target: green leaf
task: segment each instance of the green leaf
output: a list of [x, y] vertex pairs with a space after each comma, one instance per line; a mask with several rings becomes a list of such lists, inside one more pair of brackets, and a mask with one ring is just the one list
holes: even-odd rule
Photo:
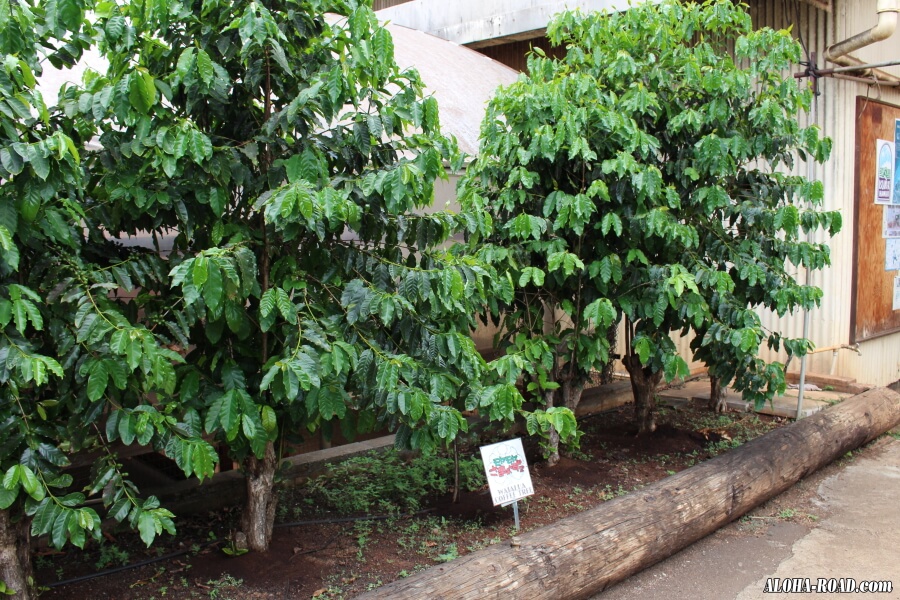
[[4, 226], [0, 224], [0, 247], [3, 251], [0, 257], [9, 267], [13, 272], [18, 270], [20, 256], [18, 248], [14, 242], [10, 231]]
[[11, 489], [0, 488], [0, 510], [6, 510], [14, 503], [18, 496], [18, 489]]
[[204, 300], [211, 311], [218, 312], [221, 306], [223, 295], [223, 279], [222, 272], [215, 260], [210, 260], [208, 264], [208, 275], [202, 290]]
[[131, 510], [133, 505], [132, 506], [131, 499], [127, 496], [125, 496], [113, 503], [108, 512], [108, 517], [120, 522], [126, 518]]
[[18, 465], [20, 482], [23, 488], [34, 500], [39, 502], [45, 498], [45, 489], [37, 477], [29, 467], [25, 465]]
[[256, 426], [249, 414], [243, 414], [241, 417], [241, 424], [243, 433], [245, 437], [249, 440], [253, 439], [256, 434]]
[[534, 267], [525, 267], [522, 271], [518, 283], [520, 287], [525, 287], [530, 280], [537, 286], [544, 286], [545, 274], [541, 269]]
[[456, 436], [459, 430], [459, 415], [455, 410], [448, 408], [444, 408], [436, 412], [436, 424], [438, 435], [445, 440], [453, 440]]
[[41, 501], [32, 519], [31, 534], [35, 536], [43, 535], [51, 532], [55, 520], [62, 510], [51, 498], [46, 498]]
[[[208, 85], [212, 83], [215, 73], [213, 66], [213, 63], [208, 53], [205, 50], [201, 49], [196, 53], [196, 64], [201, 80]], [[182, 57], [187, 62], [191, 58], [189, 55], [186, 59], [185, 56], [186, 52], [182, 54]], [[179, 64], [181, 63], [181, 59], [179, 59]]]
[[638, 357], [642, 365], [648, 365], [651, 351], [651, 343], [648, 337], [637, 337], [634, 341], [634, 350]]
[[146, 545], [148, 547], [152, 544], [157, 534], [157, 521], [154, 517], [153, 513], [149, 511], [142, 511], [139, 515], [137, 525], [141, 539]]
[[120, 410], [120, 416], [118, 420], [118, 435], [124, 445], [130, 445], [134, 440], [137, 434], [135, 427], [135, 421], [132, 414]]
[[51, 540], [54, 547], [59, 548], [64, 547], [68, 534], [68, 528], [69, 518], [73, 516], [72, 510], [60, 509], [54, 520], [51, 531]]
[[92, 401], [96, 401], [102, 398], [108, 386], [108, 372], [105, 363], [101, 361], [94, 361], [91, 366], [87, 383], [87, 396]]
[[319, 411], [323, 419], [329, 420], [335, 417], [342, 418], [346, 415], [347, 408], [342, 394], [326, 388], [321, 390], [318, 396], [318, 405]]
[[276, 307], [276, 303], [277, 293], [275, 288], [270, 288], [265, 292], [260, 300], [259, 308], [261, 317], [265, 318], [269, 316]]
[[273, 288], [275, 292], [275, 303], [281, 315], [288, 323], [295, 324], [297, 323], [297, 311], [288, 294], [281, 288]]
[[204, 256], [199, 256], [193, 260], [191, 269], [193, 285], [202, 290], [202, 287], [208, 279], [209, 259]]
[[601, 222], [601, 230], [604, 235], [608, 234], [610, 230], [614, 230], [617, 236], [621, 236], [623, 229], [622, 221], [618, 214], [613, 212], [605, 214]]
[[107, 20], [104, 28], [107, 39], [114, 42], [119, 40], [125, 32], [126, 26], [125, 18], [120, 15], [114, 15]]
[[2, 487], [8, 490], [16, 490], [20, 481], [21, 474], [19, 465], [13, 465], [7, 469], [2, 480]]
[[261, 407], [261, 421], [266, 432], [273, 433], [277, 430], [277, 419], [275, 411], [272, 407], [266, 405]]
[[228, 442], [236, 438], [241, 421], [240, 416], [240, 411], [241, 399], [239, 390], [229, 390], [222, 398], [222, 402], [219, 417], [220, 422], [226, 434]]
[[147, 71], [138, 71], [130, 74], [128, 83], [129, 95], [129, 100], [131, 104], [136, 110], [142, 114], [148, 114], [151, 107], [155, 105], [157, 98], [157, 92], [153, 77]]

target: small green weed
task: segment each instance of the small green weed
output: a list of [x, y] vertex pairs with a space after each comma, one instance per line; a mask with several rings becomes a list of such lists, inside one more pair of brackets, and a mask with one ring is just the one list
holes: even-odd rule
[[[327, 473], [310, 481], [308, 487], [318, 504], [344, 514], [368, 513], [376, 509], [385, 512], [402, 512], [418, 510], [428, 496], [446, 493], [453, 484], [453, 461], [451, 457], [442, 455], [427, 455], [406, 459], [393, 449], [380, 453], [374, 453], [352, 458], [330, 467]], [[477, 457], [460, 458], [460, 484], [463, 489], [473, 491], [486, 484], [482, 463]]]
[[112, 565], [121, 566], [127, 565], [130, 559], [129, 552], [120, 548], [116, 544], [104, 542], [100, 546], [100, 556], [94, 565], [98, 570], [102, 570]]
[[241, 587], [243, 584], [243, 580], [234, 577], [228, 574], [223, 573], [218, 579], [206, 581], [206, 585], [210, 587], [208, 595], [211, 600], [230, 600], [231, 597], [227, 591]]
[[444, 553], [438, 555], [435, 559], [439, 562], [449, 562], [459, 557], [457, 545], [454, 543], [448, 545], [445, 549]]

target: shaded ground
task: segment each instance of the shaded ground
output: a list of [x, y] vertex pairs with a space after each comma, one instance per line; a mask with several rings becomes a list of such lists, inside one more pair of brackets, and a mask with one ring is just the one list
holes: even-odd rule
[[[277, 530], [268, 553], [229, 556], [230, 533], [239, 516], [237, 508], [178, 518], [179, 536], [164, 538], [150, 550], [144, 549], [134, 533], [111, 533], [102, 544], [93, 544], [83, 552], [69, 548], [62, 554], [42, 552], [35, 557], [39, 583], [47, 586], [106, 569], [181, 552], [177, 557], [79, 583], [70, 583], [48, 590], [41, 598], [74, 600], [191, 598], [250, 599], [347, 597], [508, 538], [514, 534], [512, 508], [493, 507], [486, 487], [462, 494], [455, 505], [448, 494], [429, 499], [416, 517], [395, 517], [366, 521], [323, 522], [347, 517], [323, 510], [306, 484], [283, 489]], [[554, 469], [531, 468], [536, 495], [519, 502], [523, 529], [532, 529], [587, 509], [697, 463], [786, 422], [778, 418], [736, 413], [720, 416], [689, 404], [675, 409], [663, 409], [660, 420], [664, 423], [652, 437], [636, 438], [631, 423], [631, 405], [581, 420], [584, 435], [580, 449], [563, 458]], [[531, 466], [539, 463], [539, 447], [525, 443]]]

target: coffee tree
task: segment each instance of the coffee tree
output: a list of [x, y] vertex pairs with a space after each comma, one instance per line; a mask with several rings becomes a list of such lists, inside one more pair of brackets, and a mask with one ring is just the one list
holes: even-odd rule
[[[60, 103], [66, 115], [98, 123], [102, 149], [93, 159], [87, 195], [100, 226], [110, 232], [149, 231], [172, 240], [166, 263], [170, 282], [140, 294], [137, 305], [184, 355], [184, 363], [176, 368], [174, 385], [190, 435], [214, 435], [241, 465], [247, 477], [247, 501], [241, 526], [251, 550], [265, 550], [271, 537], [275, 511], [274, 478], [282, 449], [320, 429], [328, 436], [336, 426], [348, 437], [383, 426], [398, 430], [398, 444], [430, 451], [448, 442], [468, 426], [460, 411], [475, 408], [493, 419], [511, 420], [523, 401], [520, 393], [482, 360], [468, 335], [478, 306], [496, 295], [491, 270], [470, 256], [452, 254], [441, 248], [461, 222], [479, 222], [483, 216], [424, 211], [433, 199], [433, 184], [459, 157], [453, 141], [441, 135], [436, 99], [424, 96], [418, 74], [396, 67], [390, 33], [378, 24], [371, 9], [355, 2], [284, 1], [280, 2], [209, 2], [193, 5], [159, 2], [96, 6], [99, 48], [110, 67], [86, 78], [83, 89], [69, 88]], [[173, 459], [187, 468], [207, 458], [174, 452]]]
[[[84, 145], [96, 133], [93, 125], [50, 107], [36, 85], [47, 62], [61, 68], [76, 62], [90, 43], [95, 30], [84, 20], [87, 4], [74, 0], [50, 4], [0, 1], [0, 245], [0, 514], [0, 591], [21, 598], [32, 598], [34, 587], [30, 563], [30, 535], [46, 535], [54, 546], [83, 545], [88, 537], [100, 538], [100, 515], [84, 503], [85, 493], [102, 495], [107, 517], [135, 526], [148, 544], [163, 531], [173, 532], [172, 514], [153, 497], [142, 499], [120, 465], [112, 441], [157, 447], [168, 453], [196, 457], [192, 464], [183, 464], [186, 475], [211, 476], [216, 451], [184, 422], [177, 397], [175, 365], [185, 362], [151, 321], [138, 313], [139, 303], [123, 298], [138, 286], [150, 289], [168, 284], [167, 267], [156, 253], [127, 249], [105, 238], [85, 196]], [[72, 489], [72, 476], [64, 471], [77, 451], [93, 459], [92, 479], [85, 490]]]
[[[118, 445], [141, 444], [165, 453], [188, 475], [211, 476], [218, 456], [210, 440], [221, 442], [247, 473], [248, 499], [242, 525], [252, 549], [266, 549], [273, 531], [275, 470], [282, 450], [305, 435], [338, 427], [349, 437], [381, 426], [398, 430], [398, 445], [434, 450], [468, 427], [461, 411], [477, 410], [491, 419], [510, 421], [522, 406], [513, 368], [498, 369], [481, 359], [468, 335], [480, 306], [506, 294], [491, 268], [467, 254], [441, 249], [459, 226], [483, 227], [483, 215], [424, 211], [433, 198], [433, 182], [459, 159], [454, 143], [440, 133], [436, 100], [423, 96], [417, 73], [396, 68], [390, 36], [367, 7], [351, 2], [208, 2], [192, 5], [159, 1], [91, 4], [70, 0], [30, 4], [0, 0], [0, 165], [0, 327], [0, 413], [2, 484], [0, 491], [0, 579], [23, 598], [31, 594], [27, 536], [47, 534], [55, 546], [99, 536], [100, 518], [63, 470], [76, 452], [94, 451], [94, 478], [84, 493], [101, 494], [109, 517], [130, 522], [148, 544], [162, 531], [173, 531], [172, 515], [153, 498], [141, 499], [116, 456]], [[78, 85], [64, 85], [55, 106], [36, 90], [44, 59], [60, 68], [76, 63], [92, 47], [104, 58]], [[527, 417], [539, 425], [568, 415], [537, 411]], [[150, 248], [123, 242], [134, 235], [151, 239]]]
[[[615, 14], [562, 13], [547, 28], [552, 44], [567, 48], [564, 58], [550, 60], [537, 49], [528, 62], [528, 76], [501, 91], [491, 104], [483, 125], [480, 155], [467, 174], [461, 193], [465, 208], [489, 212], [493, 228], [470, 227], [470, 238], [481, 245], [480, 256], [507, 273], [515, 301], [492, 306], [494, 316], [503, 315], [504, 333], [514, 354], [521, 347], [537, 366], [534, 389], [542, 390], [549, 406], [559, 385], [569, 406], [577, 396], [570, 391], [609, 353], [602, 334], [605, 326], [623, 317], [625, 333], [622, 360], [631, 377], [639, 432], [654, 430], [654, 396], [659, 381], [688, 374], [670, 335], [697, 333], [692, 348], [720, 381], [761, 402], [784, 388], [783, 366], [763, 363], [756, 355], [761, 342], [799, 354], [808, 348], [807, 341], [787, 339], [763, 329], [756, 308], [768, 308], [782, 314], [818, 304], [822, 291], [795, 281], [797, 269], [820, 269], [829, 264], [828, 247], [805, 236], [822, 228], [833, 235], [842, 225], [839, 213], [821, 210], [823, 185], [790, 173], [796, 159], [825, 161], [831, 142], [820, 137], [817, 127], [799, 127], [797, 116], [810, 107], [810, 94], [782, 74], [800, 59], [800, 48], [787, 31], [752, 30], [750, 17], [741, 6], [725, 0], [694, 3], [641, 4]], [[544, 317], [556, 312], [551, 328]]]

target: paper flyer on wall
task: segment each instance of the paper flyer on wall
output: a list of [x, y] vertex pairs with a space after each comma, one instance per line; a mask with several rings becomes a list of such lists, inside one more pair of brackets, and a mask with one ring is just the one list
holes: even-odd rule
[[886, 248], [885, 271], [889, 271], [900, 270], [900, 238], [891, 238], [886, 240]]
[[900, 146], [900, 119], [895, 119], [894, 157], [893, 188], [892, 204], [896, 205], [900, 205], [900, 157], [896, 151]]
[[893, 297], [893, 310], [896, 311], [900, 310], [900, 276], [894, 278]]
[[895, 156], [895, 143], [891, 141], [878, 139], [876, 142], [876, 171], [875, 194], [875, 204], [891, 204], [893, 199]]
[[885, 206], [883, 209], [883, 238], [900, 238], [900, 206]]

